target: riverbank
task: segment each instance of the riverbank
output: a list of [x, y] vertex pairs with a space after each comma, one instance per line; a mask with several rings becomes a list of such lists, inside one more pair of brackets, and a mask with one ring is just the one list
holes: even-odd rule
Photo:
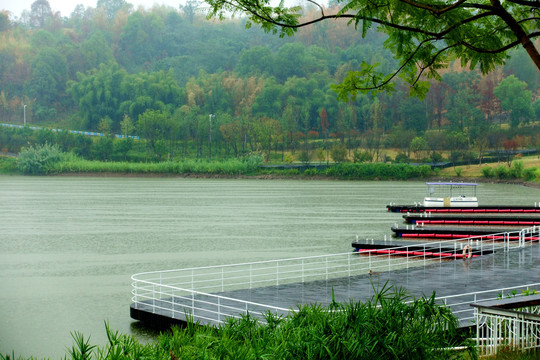
[[463, 181], [465, 180], [485, 183], [514, 184], [540, 188], [540, 172], [536, 164], [540, 164], [539, 159], [527, 159], [514, 161], [510, 166], [494, 163], [462, 166], [444, 169], [433, 169], [427, 165], [394, 164], [384, 163], [342, 163], [326, 165], [316, 165], [304, 164], [281, 166], [260, 166], [260, 159], [252, 158], [242, 160], [234, 159], [223, 161], [192, 160], [151, 163], [110, 162], [85, 160], [68, 155], [60, 156], [54, 161], [30, 159], [30, 165], [21, 166], [21, 160], [13, 157], [0, 156], [0, 174], [23, 175], [77, 176], [110, 177], [169, 177], [202, 178], [253, 179], [347, 180], [399, 180]]

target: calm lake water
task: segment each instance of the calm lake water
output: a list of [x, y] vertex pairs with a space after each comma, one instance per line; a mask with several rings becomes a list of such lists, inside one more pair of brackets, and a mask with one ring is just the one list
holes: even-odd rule
[[[385, 206], [391, 202], [407, 204], [422, 200], [426, 192], [423, 182], [381, 182], [154, 178], [34, 177], [0, 176], [0, 353], [61, 359], [72, 342], [71, 333], [77, 331], [91, 337], [91, 343], [102, 345], [106, 340], [104, 322], [108, 321], [112, 329], [131, 334], [142, 340], [151, 339], [151, 333], [129, 317], [130, 293], [130, 276], [135, 273], [155, 270], [224, 264], [314, 255], [350, 252], [354, 237], [382, 239], [391, 236], [390, 225], [401, 220], [398, 214], [387, 213]], [[481, 204], [519, 204], [532, 205], [540, 200], [540, 190], [520, 186], [483, 184], [477, 189]]]

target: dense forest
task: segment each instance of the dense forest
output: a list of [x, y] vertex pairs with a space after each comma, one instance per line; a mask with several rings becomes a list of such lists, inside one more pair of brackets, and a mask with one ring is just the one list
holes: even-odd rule
[[[364, 38], [344, 21], [319, 23], [304, 28], [293, 37], [283, 38], [246, 25], [245, 19], [235, 18], [220, 22], [206, 20], [204, 6], [192, 0], [176, 8], [161, 6], [135, 9], [125, 0], [98, 0], [95, 8], [80, 5], [67, 17], [53, 12], [47, 0], [37, 0], [18, 17], [5, 11], [0, 12], [0, 123], [25, 124], [46, 128], [96, 131], [106, 134], [138, 135], [145, 141], [137, 145], [133, 140], [110, 137], [87, 139], [65, 132], [42, 131], [36, 135], [29, 131], [0, 128], [0, 147], [5, 152], [17, 152], [33, 138], [35, 143], [56, 142], [64, 149], [88, 158], [135, 160], [182, 158], [239, 157], [252, 152], [261, 153], [267, 161], [279, 157], [280, 161], [327, 159], [331, 147], [346, 151], [345, 158], [361, 162], [390, 160], [382, 149], [393, 148], [398, 158], [440, 160], [443, 155], [454, 160], [481, 156], [488, 149], [539, 148], [540, 92], [540, 74], [523, 50], [514, 50], [505, 64], [485, 76], [457, 61], [443, 72], [442, 81], [432, 81], [429, 93], [422, 99], [410, 96], [408, 87], [398, 81], [392, 93], [362, 94], [347, 102], [339, 101], [332, 87], [363, 62], [377, 63], [389, 73], [398, 66], [386, 48], [385, 35], [371, 30]], [[303, 16], [310, 18], [315, 10], [308, 8]]]

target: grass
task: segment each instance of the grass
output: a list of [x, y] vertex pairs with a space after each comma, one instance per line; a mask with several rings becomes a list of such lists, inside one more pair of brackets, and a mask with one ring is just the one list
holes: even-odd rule
[[[472, 178], [480, 178], [484, 176], [482, 169], [486, 167], [492, 168], [494, 170], [501, 166], [509, 168], [506, 162], [495, 162], [493, 163], [488, 163], [467, 165], [447, 168], [440, 170], [440, 176], [447, 176], [452, 177], [456, 176], [456, 170], [454, 169], [459, 169], [461, 177]], [[535, 155], [521, 158], [519, 161], [523, 162], [524, 168], [530, 168], [535, 167], [540, 168], [540, 157]], [[540, 182], [537, 176], [536, 182]]]

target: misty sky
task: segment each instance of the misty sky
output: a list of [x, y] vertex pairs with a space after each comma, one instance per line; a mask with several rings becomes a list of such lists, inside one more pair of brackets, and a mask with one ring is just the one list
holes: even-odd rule
[[[98, 0], [48, 0], [52, 10], [55, 11], [60, 11], [62, 16], [69, 16], [72, 12], [77, 4], [82, 4], [86, 7], [95, 7]], [[19, 17], [24, 9], [30, 11], [32, 3], [36, 0], [2, 0], [0, 3], [0, 9], [9, 11], [12, 16]], [[177, 8], [179, 4], [185, 2], [182, 0], [127, 0], [127, 2], [133, 4], [135, 8], [142, 6], [146, 8], [150, 8], [155, 4], [161, 4], [171, 6]]]

